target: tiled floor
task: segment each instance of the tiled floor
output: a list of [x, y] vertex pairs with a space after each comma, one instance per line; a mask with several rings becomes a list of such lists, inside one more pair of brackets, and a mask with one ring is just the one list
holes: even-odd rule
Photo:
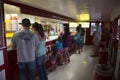
[[91, 56], [89, 55], [93, 53], [92, 49], [93, 51], [93, 47], [91, 46], [86, 46], [85, 45], [84, 50], [81, 54], [73, 54], [71, 57], [71, 62], [62, 66], [58, 66], [56, 70], [52, 72], [51, 71], [48, 75], [49, 80], [95, 80], [93, 79], [94, 75], [93, 73], [94, 73], [95, 64], [98, 62], [98, 58], [89, 57]]

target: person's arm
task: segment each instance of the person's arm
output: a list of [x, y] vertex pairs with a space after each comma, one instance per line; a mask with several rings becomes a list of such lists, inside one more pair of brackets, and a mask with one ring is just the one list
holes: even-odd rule
[[35, 50], [36, 50], [39, 43], [39, 39], [37, 35], [35, 35]]
[[102, 34], [102, 27], [100, 25], [100, 37]]
[[94, 39], [96, 39], [98, 34], [99, 34], [99, 28], [97, 27], [95, 32]]
[[78, 39], [80, 35], [77, 33], [76, 34], [74, 37], [74, 40], [77, 40]]
[[11, 40], [11, 43], [12, 49], [16, 49], [16, 35], [14, 35]]
[[45, 32], [44, 32], [47, 39], [49, 39], [49, 37], [47, 33]]
[[44, 37], [43, 40], [46, 40], [47, 38], [47, 37], [44, 33]]

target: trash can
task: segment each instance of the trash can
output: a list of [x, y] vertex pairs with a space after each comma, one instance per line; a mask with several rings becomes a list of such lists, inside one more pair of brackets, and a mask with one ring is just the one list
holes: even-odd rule
[[99, 64], [107, 64], [108, 56], [108, 51], [106, 49], [102, 49], [101, 51], [100, 49], [99, 60]]
[[112, 69], [109, 65], [103, 64], [97, 64], [95, 68], [95, 79], [93, 80], [112, 80]]

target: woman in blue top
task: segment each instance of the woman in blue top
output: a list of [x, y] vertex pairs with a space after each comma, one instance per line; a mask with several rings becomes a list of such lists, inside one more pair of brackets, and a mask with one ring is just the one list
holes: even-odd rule
[[74, 38], [76, 45], [76, 52], [77, 54], [77, 50], [80, 54], [80, 50], [82, 46], [83, 40], [82, 38], [80, 28], [81, 30], [81, 26], [79, 25], [76, 29], [77, 32]]
[[38, 35], [39, 41], [38, 48], [37, 46], [36, 53], [36, 62], [39, 75], [39, 80], [48, 80], [46, 69], [45, 65], [46, 57], [46, 46], [45, 48], [46, 37], [44, 33], [42, 25], [37, 23], [36, 21], [32, 26], [33, 31]]

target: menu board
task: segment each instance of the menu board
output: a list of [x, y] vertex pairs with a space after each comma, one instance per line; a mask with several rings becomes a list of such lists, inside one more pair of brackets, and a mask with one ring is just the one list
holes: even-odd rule
[[3, 39], [4, 39], [3, 32], [4, 31], [3, 28], [3, 15], [2, 10], [3, 12], [2, 7], [2, 3], [0, 1], [0, 47], [3, 47], [4, 44]]

